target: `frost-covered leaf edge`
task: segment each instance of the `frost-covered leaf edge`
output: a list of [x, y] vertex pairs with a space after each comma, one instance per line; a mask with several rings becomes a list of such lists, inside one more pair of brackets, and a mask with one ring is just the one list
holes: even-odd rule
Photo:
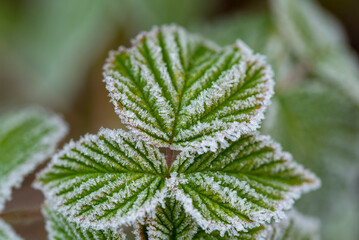
[[11, 199], [12, 188], [19, 188], [25, 176], [32, 172], [39, 164], [46, 160], [49, 156], [55, 152], [57, 145], [62, 138], [66, 135], [68, 131], [68, 127], [64, 120], [59, 116], [55, 114], [48, 110], [38, 107], [30, 107], [25, 109], [15, 111], [9, 114], [17, 114], [16, 118], [12, 124], [14, 125], [20, 121], [31, 118], [34, 115], [38, 115], [47, 118], [46, 122], [58, 128], [57, 131], [55, 131], [41, 140], [41, 143], [45, 143], [48, 144], [48, 148], [44, 152], [39, 152], [34, 155], [23, 164], [22, 164], [12, 171], [8, 178], [7, 182], [0, 187], [1, 195], [5, 197], [0, 200], [0, 212], [4, 207], [5, 202]]
[[[141, 137], [142, 140], [158, 147], [169, 147], [173, 150], [202, 152], [210, 151], [214, 151], [218, 148], [228, 145], [228, 140], [236, 140], [243, 134], [252, 132], [259, 128], [261, 122], [264, 118], [264, 113], [266, 109], [271, 103], [271, 98], [274, 93], [274, 85], [275, 83], [273, 79], [274, 75], [273, 71], [266, 61], [266, 57], [260, 54], [254, 54], [251, 48], [248, 47], [245, 43], [238, 39], [235, 44], [226, 47], [235, 47], [241, 50], [246, 60], [252, 60], [256, 66], [265, 66], [265, 74], [263, 78], [267, 79], [266, 86], [267, 90], [264, 94], [263, 103], [259, 109], [256, 109], [256, 114], [247, 124], [238, 124], [235, 120], [229, 129], [221, 131], [218, 134], [203, 141], [188, 144], [187, 146], [170, 144], [167, 142], [160, 142], [144, 133], [139, 129], [134, 127], [128, 119], [125, 112], [122, 111], [120, 106], [115, 99], [116, 93], [111, 92], [115, 85], [115, 79], [110, 76], [113, 72], [111, 69], [115, 57], [123, 51], [133, 49], [143, 36], [148, 35], [162, 27], [172, 29], [180, 29], [186, 32], [188, 32], [181, 27], [173, 24], [171, 25], [155, 26], [149, 31], [145, 31], [138, 34], [132, 41], [132, 46], [128, 48], [121, 46], [116, 50], [111, 50], [103, 68], [103, 72], [104, 82], [109, 93], [110, 101], [113, 103], [115, 112], [130, 131]], [[205, 45], [215, 50], [222, 49], [219, 45], [198, 35], [190, 33], [192, 35], [196, 38], [201, 39]], [[217, 124], [222, 124], [219, 120]]]
[[[14, 230], [12, 229], [10, 225], [6, 223], [0, 218], [0, 239], [5, 240], [22, 240], [22, 238], [16, 234]], [[8, 238], [3, 239], [1, 238], [2, 233]]]
[[[290, 226], [291, 222], [293, 222], [294, 227], [300, 228], [305, 235], [307, 233], [315, 235], [310, 240], [320, 240], [319, 231], [319, 227], [320, 223], [318, 219], [308, 216], [299, 213], [296, 209], [293, 209], [286, 213], [286, 217], [279, 222], [273, 221], [270, 223], [262, 225], [259, 229], [252, 233], [244, 232], [239, 232], [237, 236], [231, 236], [231, 239], [236, 239], [240, 240], [242, 237], [246, 237], [246, 239], [259, 240], [269, 240], [267, 239], [276, 240], [287, 240], [287, 238], [285, 239], [288, 229]], [[193, 238], [196, 240], [203, 240], [207, 239], [203, 230], [201, 230], [196, 233], [200, 235]], [[218, 239], [217, 237], [210, 234], [208, 236], [212, 240]], [[227, 235], [223, 235], [219, 239], [224, 239], [230, 237]]]
[[[144, 234], [150, 239], [160, 239], [164, 240], [166, 239], [173, 238], [173, 236], [166, 233], [161, 232], [161, 225], [167, 231], [171, 231], [174, 224], [178, 224], [178, 222], [174, 222], [169, 219], [173, 217], [178, 220], [178, 214], [180, 217], [180, 222], [182, 226], [182, 232], [180, 235], [177, 233], [175, 238], [181, 240], [192, 239], [196, 233], [198, 229], [198, 227], [194, 220], [189, 214], [185, 212], [183, 208], [182, 203], [173, 198], [168, 195], [162, 204], [160, 204], [156, 207], [155, 211], [150, 214], [144, 218], [137, 221], [135, 228], [133, 232], [136, 236], [136, 240], [142, 240], [141, 236]], [[170, 212], [172, 216], [168, 216], [168, 212], [165, 212], [166, 210]], [[168, 210], [167, 206], [170, 206], [170, 209]], [[166, 220], [169, 225], [166, 225]], [[173, 228], [176, 229], [176, 227]]]
[[33, 187], [42, 191], [45, 196], [46, 201], [47, 205], [65, 216], [71, 222], [77, 223], [82, 227], [86, 229], [91, 228], [98, 230], [102, 230], [110, 228], [116, 228], [120, 226], [128, 226], [136, 222], [136, 220], [143, 218], [146, 214], [154, 211], [157, 205], [162, 203], [164, 198], [167, 194], [168, 188], [168, 184], [166, 180], [165, 185], [160, 191], [156, 192], [152, 200], [148, 203], [142, 206], [142, 208], [138, 211], [134, 211], [121, 218], [116, 219], [116, 221], [109, 222], [105, 220], [99, 223], [95, 223], [81, 218], [71, 216], [71, 213], [68, 208], [62, 205], [63, 201], [56, 201], [56, 192], [49, 188], [39, 180], [41, 176], [51, 169], [52, 166], [56, 164], [62, 154], [67, 152], [73, 148], [78, 143], [89, 141], [103, 135], [114, 133], [118, 133], [128, 135], [138, 138], [130, 132], [127, 132], [121, 129], [113, 130], [104, 128], [100, 128], [99, 132], [96, 134], [87, 134], [81, 137], [76, 141], [72, 140], [68, 143], [59, 151], [53, 156], [51, 161], [46, 168], [41, 171], [37, 174], [35, 182], [33, 183]]
[[[83, 238], [79, 237], [78, 232], [82, 232], [80, 234], [86, 235], [89, 234], [93, 236], [93, 233], [97, 231], [106, 231], [111, 235], [106, 237], [106, 238], [110, 237], [112, 240], [115, 236], [115, 239], [127, 239], [125, 234], [122, 228], [112, 229], [101, 230], [97, 230], [89, 228], [88, 229], [82, 228], [77, 223], [71, 222], [64, 216], [60, 213], [59, 213], [54, 210], [45, 202], [41, 209], [42, 214], [45, 219], [45, 228], [48, 234], [48, 239], [51, 240], [58, 239], [60, 237], [56, 235], [56, 230], [55, 232], [54, 228], [58, 227], [54, 225], [56, 219], [56, 225], [61, 225], [59, 228], [70, 229], [72, 235], [76, 235], [76, 239], [81, 240], [85, 240], [89, 239], [85, 237]], [[77, 231], [73, 231], [74, 228]], [[54, 238], [57, 236], [58, 238]]]
[[[295, 200], [299, 199], [302, 194], [318, 189], [321, 185], [320, 179], [313, 173], [294, 161], [292, 156], [290, 153], [283, 151], [281, 145], [273, 140], [272, 140], [270, 136], [261, 135], [258, 131], [252, 135], [268, 142], [266, 143], [274, 148], [277, 155], [281, 155], [286, 161], [289, 167], [297, 169], [296, 173], [300, 173], [313, 181], [310, 183], [305, 183], [298, 186], [290, 187], [290, 191], [285, 194], [283, 199], [279, 201], [274, 212], [268, 212], [268, 216], [258, 215], [259, 219], [247, 225], [244, 225], [236, 221], [233, 222], [231, 226], [225, 226], [206, 220], [202, 215], [192, 204], [192, 199], [185, 194], [182, 190], [178, 188], [178, 184], [185, 184], [187, 180], [186, 179], [185, 173], [171, 172], [171, 177], [168, 181], [170, 191], [169, 194], [174, 197], [183, 204], [185, 211], [194, 218], [198, 225], [208, 233], [210, 233], [216, 230], [220, 231], [221, 236], [227, 232], [231, 236], [235, 236], [237, 231], [243, 231], [257, 227], [263, 224], [266, 224], [273, 220], [278, 221], [286, 217], [285, 211], [290, 210], [293, 206]], [[182, 156], [190, 156], [192, 152], [182, 152], [178, 155], [176, 160]]]

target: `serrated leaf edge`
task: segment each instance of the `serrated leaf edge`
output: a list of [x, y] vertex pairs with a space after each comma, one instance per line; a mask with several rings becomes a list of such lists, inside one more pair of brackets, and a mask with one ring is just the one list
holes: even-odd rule
[[[136, 43], [142, 39], [143, 37], [151, 34], [160, 28], [156, 26], [151, 31], [140, 33], [132, 42], [133, 46], [129, 48], [121, 47], [116, 51], [111, 51], [103, 68], [104, 83], [106, 84], [106, 87], [109, 92], [110, 100], [114, 105], [115, 111], [127, 128], [144, 141], [152, 145], [159, 147], [168, 147], [173, 150], [190, 151], [196, 151], [202, 153], [208, 151], [216, 151], [219, 147], [224, 147], [228, 145], [227, 139], [232, 140], [236, 140], [243, 134], [249, 133], [259, 128], [261, 122], [264, 118], [264, 113], [267, 107], [272, 102], [270, 100], [274, 93], [274, 74], [272, 69], [266, 62], [265, 56], [258, 54], [254, 54], [252, 50], [243, 42], [241, 40], [237, 40], [235, 44], [228, 46], [239, 48], [243, 53], [245, 59], [241, 61], [253, 61], [257, 65], [263, 66], [265, 67], [263, 79], [266, 79], [267, 91], [263, 93], [263, 103], [261, 107], [256, 110], [256, 114], [252, 117], [248, 123], [240, 123], [234, 122], [230, 123], [231, 127], [226, 130], [220, 131], [213, 136], [199, 142], [187, 142], [183, 145], [168, 144], [168, 142], [160, 141], [159, 140], [153, 141], [153, 139], [139, 129], [132, 126], [135, 120], [131, 121], [128, 117], [133, 115], [132, 112], [124, 111], [115, 99], [116, 99], [116, 92], [113, 91], [115, 84], [115, 79], [110, 75], [115, 73], [111, 68], [115, 66], [113, 64], [116, 55], [117, 55], [124, 51], [129, 51], [132, 49], [136, 48]], [[199, 36], [190, 34], [202, 40], [205, 45], [217, 51], [222, 48], [216, 44]], [[164, 25], [163, 28], [174, 29], [179, 29], [185, 31], [184, 29], [175, 25]], [[217, 121], [216, 124], [220, 125], [224, 123]]]
[[[193, 207], [191, 198], [187, 196], [181, 189], [177, 187], [180, 184], [186, 183], [185, 174], [174, 172], [171, 173], [171, 177], [168, 181], [169, 190], [169, 194], [174, 197], [183, 204], [185, 211], [192, 216], [200, 227], [208, 233], [210, 233], [216, 230], [220, 231], [220, 234], [223, 235], [227, 232], [231, 236], [236, 236], [237, 231], [248, 231], [245, 229], [251, 229], [259, 226], [263, 224], [266, 224], [273, 220], [278, 221], [285, 218], [286, 214], [285, 212], [293, 207], [295, 200], [299, 199], [302, 194], [318, 189], [321, 185], [320, 179], [313, 173], [294, 161], [292, 155], [287, 152], [282, 152], [282, 148], [280, 144], [274, 141], [268, 136], [264, 136], [256, 133], [257, 137], [264, 141], [267, 141], [267, 145], [273, 147], [276, 152], [275, 154], [286, 160], [289, 168], [296, 168], [296, 173], [304, 175], [309, 179], [314, 181], [310, 183], [305, 183], [299, 186], [290, 187], [289, 191], [284, 195], [284, 199], [280, 200], [275, 207], [275, 211], [273, 212], [269, 211], [265, 213], [259, 213], [258, 218], [253, 223], [243, 224], [235, 219], [234, 220], [231, 225], [218, 224], [213, 221], [209, 221], [202, 217], [201, 213]], [[187, 156], [191, 152], [183, 152], [179, 155]]]
[[23, 164], [14, 169], [9, 176], [5, 184], [1, 184], [0, 191], [0, 195], [5, 196], [2, 198], [0, 198], [0, 212], [3, 210], [5, 202], [11, 199], [12, 188], [18, 188], [21, 184], [26, 175], [32, 172], [38, 165], [44, 161], [55, 152], [58, 142], [66, 135], [68, 131], [68, 127], [64, 120], [59, 116], [54, 114], [47, 110], [37, 107], [33, 107], [27, 109], [20, 112], [11, 124], [16, 124], [19, 120], [19, 122], [31, 117], [35, 113], [41, 115], [49, 116], [46, 122], [58, 127], [58, 130], [50, 135], [42, 139], [41, 143], [45, 143], [49, 146], [45, 151], [39, 152], [34, 155]]
[[[45, 169], [38, 173], [35, 182], [33, 183], [33, 187], [40, 190], [44, 193], [48, 205], [55, 210], [67, 217], [71, 222], [78, 223], [81, 227], [88, 228], [92, 228], [98, 230], [102, 230], [110, 228], [116, 228], [120, 226], [129, 226], [136, 222], [136, 220], [140, 219], [146, 216], [146, 214], [150, 214], [154, 212], [157, 205], [162, 203], [167, 194], [168, 189], [167, 182], [165, 182], [165, 186], [160, 191], [158, 190], [154, 195], [153, 199], [142, 206], [141, 209], [129, 211], [125, 216], [118, 218], [114, 221], [103, 220], [95, 222], [83, 218], [73, 217], [75, 212], [68, 207], [63, 206], [64, 200], [56, 198], [56, 192], [38, 180], [43, 175], [47, 172], [51, 170], [52, 166], [56, 165], [56, 163], [60, 162], [59, 157], [66, 153], [80, 143], [87, 142], [98, 139], [99, 136], [103, 136], [114, 131], [110, 129], [101, 128], [97, 134], [87, 134], [83, 136], [77, 141], [72, 140], [63, 147], [63, 149], [56, 153], [53, 157], [50, 163]], [[132, 137], [136, 137], [131, 132], [127, 132], [121, 129], [115, 131], [115, 132], [120, 133], [121, 136], [129, 135]]]

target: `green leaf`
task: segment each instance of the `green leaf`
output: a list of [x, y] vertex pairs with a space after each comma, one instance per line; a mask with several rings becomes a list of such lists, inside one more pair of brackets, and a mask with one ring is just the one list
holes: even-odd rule
[[295, 240], [320, 240], [320, 225], [319, 221], [315, 218], [309, 217], [301, 214], [294, 210], [292, 210], [288, 215], [286, 219], [277, 223], [272, 223], [268, 228], [268, 232], [267, 239], [279, 240], [288, 240], [286, 239]]
[[4, 207], [4, 203], [11, 198], [11, 189], [14, 187], [19, 187], [24, 177], [31, 172], [41, 163], [49, 157], [53, 153], [58, 142], [62, 139], [66, 132], [66, 127], [63, 120], [51, 113], [38, 109], [25, 109], [25, 110], [8, 113], [0, 116], [0, 206], [0, 212]]
[[261, 224], [261, 226], [250, 229], [246, 232], [238, 232], [235, 236], [231, 236], [228, 234], [221, 235], [220, 231], [215, 231], [211, 233], [207, 233], [203, 230], [198, 231], [194, 237], [193, 240], [225, 240], [229, 239], [238, 240], [250, 240], [267, 239], [266, 237], [265, 239], [267, 232], [265, 226], [267, 226], [268, 225], [262, 226]]
[[201, 228], [209, 232], [217, 230], [223, 235], [226, 231], [230, 235], [234, 235], [239, 231], [256, 227], [273, 219], [279, 219], [284, 217], [283, 211], [291, 208], [295, 199], [299, 198], [300, 194], [316, 188], [321, 184], [314, 175], [292, 160], [291, 155], [282, 151], [280, 146], [268, 137], [256, 135], [243, 135], [239, 140], [231, 142], [229, 146], [220, 150], [215, 153], [209, 152], [202, 154], [194, 154], [182, 153], [171, 169], [172, 175], [178, 177], [171, 179], [171, 194], [184, 204], [185, 211], [192, 215]]
[[101, 129], [97, 135], [87, 135], [76, 142], [70, 142], [64, 149], [54, 156], [50, 165], [40, 174], [36, 184], [44, 193], [47, 199], [51, 201], [54, 207], [72, 221], [99, 229], [134, 223], [136, 219], [142, 217], [156, 207], [157, 203], [163, 200], [166, 193], [165, 182], [168, 172], [164, 157], [157, 148], [146, 144], [130, 133], [118, 130]]
[[46, 220], [46, 229], [48, 233], [48, 238], [51, 240], [104, 240], [117, 240], [126, 239], [126, 236], [120, 228], [116, 229], [98, 230], [90, 228], [84, 228], [76, 223], [69, 221], [66, 217], [52, 209], [48, 206], [43, 207], [43, 214]]
[[315, 79], [305, 82], [285, 92], [278, 93], [268, 113], [271, 118], [266, 118], [264, 133], [270, 135], [282, 144], [284, 148], [291, 152], [296, 160], [316, 172], [322, 181], [322, 188], [315, 192], [307, 195], [300, 199], [296, 205], [299, 210], [308, 212], [320, 218], [322, 225], [322, 239], [358, 239], [358, 233], [355, 228], [355, 224], [359, 221], [359, 217], [356, 213], [359, 205], [355, 198], [359, 164], [357, 160], [359, 156], [359, 113], [353, 104], [341, 94], [319, 80]]
[[[178, 201], [171, 197], [167, 198], [164, 205], [158, 205], [155, 212], [142, 223], [137, 224], [137, 228], [134, 233], [138, 239], [157, 239], [161, 240], [174, 239], [211, 240], [225, 240], [229, 239], [240, 240], [256, 240], [261, 239], [284, 240], [315, 240], [319, 239], [319, 220], [305, 216], [293, 210], [286, 214], [286, 218], [278, 222], [273, 222], [270, 224], [264, 224], [246, 231], [238, 232], [232, 236], [227, 233], [223, 234], [219, 231], [213, 231], [212, 233], [208, 233], [204, 230], [200, 229], [192, 217], [186, 214], [181, 202]], [[141, 238], [141, 236], [145, 236], [145, 238]]]
[[[167, 197], [163, 205], [159, 204], [156, 209], [154, 213], [152, 213], [153, 216], [146, 218], [145, 223], [146, 228], [145, 229], [148, 239], [156, 239], [160, 240], [173, 239], [181, 240], [192, 239], [194, 235], [197, 231], [197, 225], [190, 215], [187, 214], [184, 210], [181, 202], [178, 201], [173, 198]], [[134, 232], [138, 237], [142, 231], [138, 229]]]
[[227, 234], [221, 236], [218, 231], [210, 234], [206, 234], [204, 230], [199, 230], [192, 240], [224, 240], [228, 239], [239, 240], [257, 240], [261, 239], [282, 240], [320, 240], [319, 229], [319, 220], [309, 217], [303, 215], [294, 210], [293, 210], [288, 213], [287, 218], [279, 222], [273, 222], [270, 224], [266, 224], [256, 228], [248, 230], [248, 232], [239, 232], [237, 236], [230, 236]]
[[338, 22], [328, 13], [312, 0], [272, 0], [273, 14], [276, 19], [277, 26], [287, 44], [297, 57], [307, 64], [311, 71], [318, 76], [344, 93], [350, 99], [359, 106], [359, 61], [349, 48], [342, 28]]
[[21, 240], [22, 238], [18, 236], [10, 226], [1, 219], [0, 220], [0, 240]]
[[197, 36], [188, 33], [181, 28], [173, 26], [165, 26], [139, 35], [133, 43], [131, 48], [121, 48], [116, 52], [112, 52], [105, 69], [105, 82], [116, 111], [124, 123], [128, 124], [129, 128], [147, 142], [155, 145], [179, 150], [214, 151], [222, 145], [227, 145], [229, 140], [238, 139], [241, 135], [257, 129], [263, 117], [263, 113], [273, 93], [273, 84], [271, 68], [265, 64], [261, 56], [254, 55], [248, 47], [239, 42], [233, 45], [222, 48]]

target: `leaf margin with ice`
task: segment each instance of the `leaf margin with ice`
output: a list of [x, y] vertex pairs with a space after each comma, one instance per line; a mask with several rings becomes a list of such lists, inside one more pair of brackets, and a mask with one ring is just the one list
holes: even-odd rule
[[[118, 51], [112, 51], [104, 68], [104, 80], [116, 112], [122, 121], [137, 135], [141, 136], [145, 141], [160, 147], [169, 147], [174, 150], [214, 151], [221, 145], [227, 145], [229, 140], [239, 138], [241, 134], [247, 133], [257, 129], [272, 95], [274, 83], [272, 70], [266, 63], [263, 56], [253, 53], [251, 49], [240, 41], [233, 45], [222, 48], [213, 43], [195, 35], [189, 34], [183, 29], [174, 25], [166, 25], [159, 28], [155, 27], [149, 32], [144, 32], [138, 35], [130, 48], [120, 47]], [[208, 55], [199, 56], [199, 60], [187, 55], [193, 49], [201, 49]], [[197, 65], [192, 66], [195, 70], [188, 68], [190, 59], [198, 60]], [[248, 89], [242, 87], [247, 83], [253, 87]], [[229, 53], [234, 54], [228, 59]], [[209, 109], [209, 102], [213, 108]], [[165, 45], [166, 41], [172, 44]], [[140, 86], [145, 81], [145, 86]], [[145, 113], [150, 110], [150, 114]]]
[[[48, 167], [38, 174], [34, 187], [42, 190], [51, 207], [68, 217], [70, 221], [79, 223], [82, 227], [98, 229], [115, 228], [122, 225], [129, 225], [153, 210], [158, 204], [162, 202], [167, 191], [166, 179], [167, 167], [163, 154], [156, 148], [143, 142], [131, 133], [120, 130], [102, 129], [96, 134], [88, 134], [82, 137], [77, 142], [72, 141], [53, 157]], [[120, 205], [127, 199], [131, 199], [136, 197], [130, 205], [116, 208], [116, 202]], [[75, 177], [66, 181], [66, 175], [63, 179], [61, 174], [66, 174], [67, 171]], [[91, 178], [91, 168], [95, 175], [103, 171], [104, 177], [99, 176]], [[82, 170], [85, 177], [87, 170], [90, 175], [87, 179], [80, 175]], [[111, 214], [112, 206], [114, 214], [107, 218], [107, 213]], [[135, 162], [141, 159], [145, 162]], [[128, 212], [120, 212], [124, 209]], [[80, 156], [76, 161], [76, 156]], [[113, 174], [109, 174], [111, 169]]]
[[48, 235], [48, 239], [53, 240], [70, 240], [74, 239], [81, 240], [89, 240], [87, 239], [96, 240], [106, 240], [104, 239], [113, 240], [122, 240], [126, 239], [126, 236], [121, 228], [115, 229], [97, 230], [89, 228], [82, 228], [79, 224], [74, 222], [70, 222], [66, 217], [52, 209], [46, 203], [42, 208], [42, 213], [45, 218], [46, 223], [45, 227], [47, 231]]
[[[194, 155], [190, 153], [182, 152], [174, 163], [171, 169], [172, 177], [169, 181], [171, 195], [184, 204], [185, 211], [193, 217], [202, 229], [210, 232], [218, 230], [222, 236], [226, 232], [230, 235], [234, 235], [238, 232], [256, 227], [273, 219], [277, 220], [285, 217], [284, 211], [290, 209], [294, 203], [294, 200], [299, 198], [301, 194], [315, 189], [320, 186], [320, 180], [312, 173], [293, 161], [292, 157], [289, 153], [283, 152], [280, 145], [267, 136], [263, 136], [256, 133], [251, 135], [243, 136], [238, 141], [234, 141], [228, 148], [222, 149], [216, 153], [210, 152]], [[219, 206], [223, 207], [220, 211], [215, 211]], [[255, 175], [257, 170], [258, 176]]]

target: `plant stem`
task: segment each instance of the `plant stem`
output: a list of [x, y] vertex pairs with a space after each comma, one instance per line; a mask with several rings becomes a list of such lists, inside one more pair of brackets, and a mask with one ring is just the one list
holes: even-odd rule
[[168, 168], [170, 169], [171, 166], [173, 162], [173, 151], [169, 146], [166, 151], [166, 160]]
[[3, 213], [0, 214], [0, 218], [4, 219], [4, 220], [10, 224], [17, 224], [30, 223], [42, 219], [42, 215], [40, 210], [39, 208], [36, 208], [32, 209], [19, 209]]

